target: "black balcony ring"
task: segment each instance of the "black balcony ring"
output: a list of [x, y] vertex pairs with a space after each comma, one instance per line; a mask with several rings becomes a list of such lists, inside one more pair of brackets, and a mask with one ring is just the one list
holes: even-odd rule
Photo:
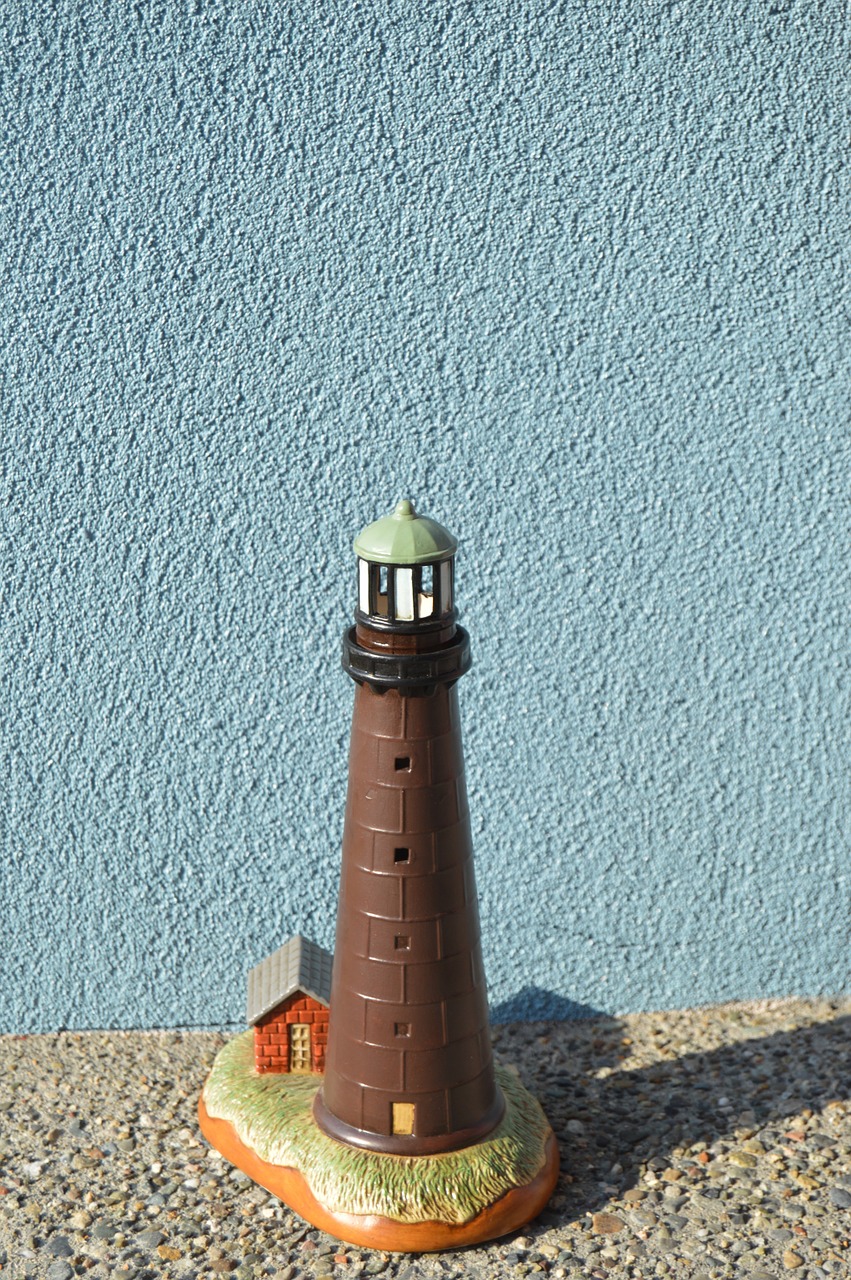
[[367, 649], [357, 643], [355, 627], [349, 628], [344, 635], [342, 649], [342, 667], [358, 683], [366, 682], [380, 689], [426, 690], [439, 684], [452, 684], [471, 667], [470, 640], [465, 628], [458, 626], [451, 644], [431, 651], [406, 654], [389, 653]]

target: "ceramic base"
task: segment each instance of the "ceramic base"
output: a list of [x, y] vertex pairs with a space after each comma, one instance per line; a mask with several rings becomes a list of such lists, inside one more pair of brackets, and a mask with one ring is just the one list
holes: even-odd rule
[[311, 1223], [349, 1243], [396, 1251], [422, 1251], [448, 1249], [481, 1242], [518, 1229], [542, 1209], [556, 1184], [559, 1154], [552, 1131], [538, 1101], [525, 1089], [516, 1073], [496, 1064], [496, 1082], [506, 1106], [501, 1121], [488, 1135], [460, 1149], [428, 1155], [401, 1155], [363, 1149], [331, 1137], [317, 1124], [313, 1105], [323, 1077], [313, 1074], [257, 1073], [252, 1031], [235, 1036], [218, 1052], [199, 1102], [199, 1121], [206, 1139], [225, 1157]]
[[546, 1142], [544, 1167], [528, 1184], [513, 1188], [463, 1224], [435, 1221], [403, 1222], [379, 1215], [356, 1215], [332, 1210], [318, 1201], [302, 1175], [293, 1168], [267, 1163], [242, 1141], [231, 1122], [209, 1116], [202, 1095], [198, 1111], [201, 1129], [207, 1141], [235, 1166], [286, 1203], [305, 1220], [346, 1243], [395, 1252], [421, 1252], [453, 1249], [486, 1241], [519, 1229], [544, 1208], [556, 1184], [559, 1166], [558, 1147], [551, 1132]]

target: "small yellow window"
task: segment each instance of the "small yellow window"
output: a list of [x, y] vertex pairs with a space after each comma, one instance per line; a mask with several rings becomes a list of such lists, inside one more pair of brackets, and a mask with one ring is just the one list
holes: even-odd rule
[[309, 1024], [293, 1024], [290, 1028], [290, 1071], [295, 1073], [302, 1072], [309, 1072], [311, 1068], [310, 1054], [311, 1044], [311, 1028]]
[[392, 1105], [393, 1135], [412, 1135], [414, 1131], [414, 1103], [394, 1102]]

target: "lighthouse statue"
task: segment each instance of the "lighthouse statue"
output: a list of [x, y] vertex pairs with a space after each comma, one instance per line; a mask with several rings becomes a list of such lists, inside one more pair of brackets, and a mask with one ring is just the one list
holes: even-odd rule
[[317, 1123], [328, 1135], [353, 1145], [396, 1154], [420, 1155], [464, 1147], [490, 1133], [503, 1117], [504, 1101], [494, 1078], [456, 685], [470, 665], [469, 636], [456, 622], [453, 594], [456, 540], [436, 522], [417, 515], [410, 501], [400, 501], [392, 513], [366, 528], [355, 541], [359, 588], [355, 623], [343, 637], [343, 666], [356, 683], [325, 1077], [314, 1107]]
[[249, 972], [247, 1017], [253, 1029], [227, 1043], [216, 1059], [198, 1105], [201, 1128], [213, 1146], [308, 1220], [346, 1241], [400, 1252], [460, 1247], [513, 1231], [541, 1211], [559, 1174], [557, 1145], [543, 1111], [514, 1073], [493, 1063], [458, 707], [458, 680], [470, 669], [470, 639], [455, 619], [455, 537], [404, 500], [356, 537], [357, 601], [354, 622], [344, 633], [342, 662], [355, 687], [334, 956], [296, 935]]

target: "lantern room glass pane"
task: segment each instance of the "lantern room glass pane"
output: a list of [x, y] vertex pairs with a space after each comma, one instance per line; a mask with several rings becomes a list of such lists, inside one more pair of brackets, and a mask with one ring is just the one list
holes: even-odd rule
[[373, 592], [374, 608], [369, 611], [380, 617], [388, 617], [387, 572], [387, 566], [372, 564], [370, 570], [373, 581]]
[[434, 599], [433, 595], [434, 583], [434, 566], [429, 564], [421, 566], [420, 577], [420, 592], [418, 596], [418, 617], [422, 619], [432, 616], [434, 609]]
[[397, 568], [395, 572], [395, 617], [402, 621], [414, 621], [414, 603], [413, 572], [412, 568]]
[[369, 601], [369, 566], [367, 561], [360, 558], [358, 562], [359, 580], [359, 608], [362, 613], [367, 614], [370, 612]]
[[451, 561], [447, 560], [441, 563], [439, 567], [440, 577], [440, 588], [439, 592], [441, 611], [445, 613], [452, 609], [451, 569]]

